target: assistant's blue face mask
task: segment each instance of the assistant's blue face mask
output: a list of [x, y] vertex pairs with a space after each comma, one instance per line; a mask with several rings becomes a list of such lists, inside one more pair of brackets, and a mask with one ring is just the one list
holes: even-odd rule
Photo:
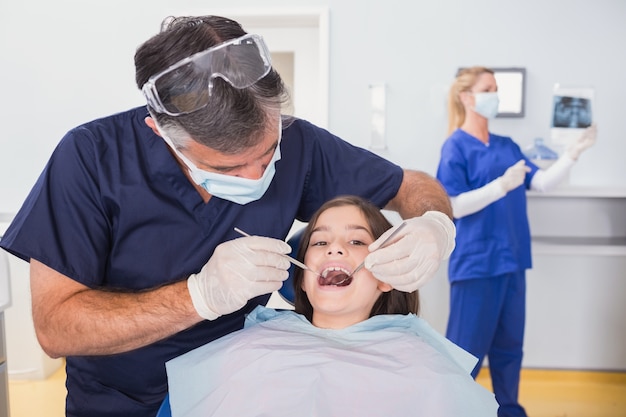
[[275, 163], [281, 158], [280, 145], [282, 134], [282, 122], [279, 125], [279, 136], [277, 146], [271, 160], [265, 170], [261, 178], [255, 180], [211, 172], [200, 169], [192, 162], [180, 152], [176, 148], [170, 139], [159, 129], [163, 138], [186, 165], [192, 178], [195, 183], [203, 188], [211, 195], [220, 198], [242, 205], [258, 200], [265, 194], [275, 174]]
[[484, 117], [488, 119], [492, 119], [496, 116], [498, 112], [499, 103], [498, 92], [482, 92], [480, 93], [474, 93], [475, 102], [474, 111]]

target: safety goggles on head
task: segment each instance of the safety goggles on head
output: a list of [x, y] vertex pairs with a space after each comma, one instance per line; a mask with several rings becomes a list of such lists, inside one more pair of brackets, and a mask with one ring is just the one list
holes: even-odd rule
[[261, 36], [254, 34], [248, 34], [241, 37], [233, 39], [183, 59], [161, 72], [149, 78], [141, 89], [149, 105], [158, 112], [176, 116], [190, 113], [205, 107], [210, 99], [213, 81], [214, 77], [220, 77], [236, 88], [241, 89], [249, 87], [269, 73], [271, 66], [271, 56]]

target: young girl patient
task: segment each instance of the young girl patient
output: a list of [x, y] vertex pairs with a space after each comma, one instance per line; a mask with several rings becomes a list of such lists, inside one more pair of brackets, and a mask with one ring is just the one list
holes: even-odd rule
[[396, 416], [479, 417], [496, 416], [497, 404], [493, 395], [473, 380], [470, 373], [477, 359], [448, 341], [417, 316], [419, 304], [418, 292], [401, 292], [378, 280], [364, 267], [346, 281], [345, 277], [359, 265], [368, 253], [368, 246], [392, 226], [377, 208], [359, 197], [345, 196], [328, 201], [311, 219], [303, 234], [297, 257], [315, 272], [298, 270], [294, 276], [295, 296], [295, 311], [280, 311], [259, 307], [246, 318], [245, 328], [167, 362], [170, 401], [173, 417], [266, 416], [276, 417], [311, 416]]

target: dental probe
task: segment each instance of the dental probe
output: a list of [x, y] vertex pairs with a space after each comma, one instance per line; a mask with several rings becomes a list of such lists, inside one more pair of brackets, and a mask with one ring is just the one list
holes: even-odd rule
[[[379, 249], [383, 248], [387, 242], [395, 236], [406, 224], [407, 223], [403, 221], [384, 241], [380, 244]], [[363, 261], [356, 267], [348, 277], [352, 276], [357, 272], [364, 267], [364, 262], [366, 261]]]
[[[282, 256], [286, 257], [290, 262], [304, 270], [309, 270], [315, 272], [310, 268], [305, 265], [305, 264], [290, 256], [285, 254], [282, 254]], [[251, 237], [251, 235], [247, 233], [236, 227], [233, 229], [240, 234], [247, 237]]]

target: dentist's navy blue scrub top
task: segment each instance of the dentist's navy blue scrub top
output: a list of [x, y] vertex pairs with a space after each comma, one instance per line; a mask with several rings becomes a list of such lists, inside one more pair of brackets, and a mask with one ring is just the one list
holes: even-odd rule
[[[62, 139], [21, 209], [1, 240], [1, 246], [24, 260], [34, 258], [55, 270], [91, 288], [141, 290], [184, 279], [202, 268], [219, 243], [239, 237], [233, 228], [238, 227], [251, 234], [285, 239], [295, 218], [306, 222], [321, 204], [336, 195], [353, 194], [363, 196], [383, 208], [396, 194], [404, 176], [401, 168], [363, 149], [358, 148], [303, 120], [296, 120], [284, 129], [281, 145], [282, 158], [276, 163], [276, 175], [264, 196], [256, 202], [240, 205], [214, 197], [206, 204], [181, 170], [165, 144], [143, 121], [148, 115], [145, 106], [90, 122], [73, 129]], [[241, 310], [211, 322], [206, 321], [155, 344], [126, 353], [106, 356], [67, 357], [67, 416], [97, 417], [101, 416], [154, 417], [167, 391], [164, 362], [242, 327], [245, 314], [269, 299], [266, 295], [252, 300]]]
[[531, 167], [531, 172], [527, 173], [522, 185], [476, 213], [454, 220], [457, 229], [456, 246], [450, 257], [448, 271], [450, 283], [460, 280], [489, 277], [527, 269], [532, 267], [530, 231], [527, 214], [526, 189], [530, 189], [530, 181], [539, 168], [526, 158], [519, 147], [511, 138], [489, 134], [489, 146], [459, 128], [443, 143], [437, 177], [451, 197], [455, 197], [462, 193], [480, 188], [503, 175], [506, 170], [521, 159], [525, 160], [527, 166]]

